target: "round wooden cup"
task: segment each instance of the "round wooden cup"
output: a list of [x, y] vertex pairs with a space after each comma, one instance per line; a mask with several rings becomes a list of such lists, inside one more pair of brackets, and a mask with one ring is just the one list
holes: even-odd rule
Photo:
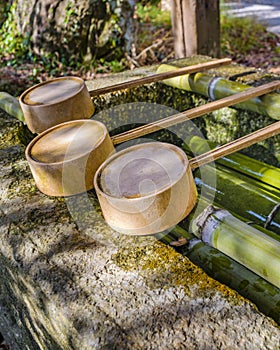
[[63, 123], [47, 130], [35, 137], [29, 144], [26, 149], [26, 157], [36, 184], [40, 191], [50, 196], [68, 196], [73, 195], [87, 191], [94, 187], [94, 175], [99, 166], [114, 152], [114, 147], [106, 128], [102, 123], [92, 120], [77, 120]]
[[40, 133], [58, 124], [72, 120], [89, 119], [94, 112], [94, 106], [84, 81], [78, 77], [60, 77], [36, 85], [28, 89], [20, 96], [19, 100], [28, 128], [34, 133]]
[[95, 174], [94, 183], [95, 188], [105, 220], [115, 230], [122, 233], [134, 235], [147, 235], [157, 233], [169, 229], [185, 218], [195, 206], [197, 198], [197, 191], [186, 154], [179, 148], [170, 144], [158, 142], [150, 142], [127, 148], [109, 157], [100, 167]]

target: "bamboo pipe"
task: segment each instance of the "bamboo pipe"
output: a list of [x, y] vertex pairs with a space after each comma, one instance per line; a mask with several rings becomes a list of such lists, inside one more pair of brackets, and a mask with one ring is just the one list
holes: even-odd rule
[[5, 92], [0, 92], [0, 108], [7, 112], [9, 115], [13, 116], [19, 120], [23, 122], [25, 122], [24, 116], [18, 100], [16, 98]]
[[[215, 202], [219, 205], [244, 217], [248, 221], [257, 223], [280, 235], [280, 212], [278, 208], [280, 201], [280, 169], [263, 163], [239, 153], [235, 153], [221, 158], [216, 162], [215, 167], [208, 165], [203, 165], [203, 171], [207, 176], [202, 177], [199, 171], [194, 172], [194, 176], [196, 185], [199, 190], [203, 191], [204, 197], [211, 198], [215, 198]], [[205, 152], [209, 147], [209, 143], [197, 136], [194, 136], [189, 138], [182, 148], [188, 154], [190, 154], [190, 150], [196, 154]], [[235, 190], [238, 185], [238, 194], [235, 196]], [[211, 142], [210, 145], [213, 149], [215, 144]], [[215, 182], [213, 185], [211, 179], [215, 178]]]
[[[209, 165], [204, 165], [202, 169], [205, 176], [200, 176], [200, 171], [194, 172], [194, 178], [198, 191], [204, 194], [203, 196], [210, 199], [215, 198], [215, 203], [220, 206], [243, 217], [248, 221], [253, 222], [266, 227], [280, 236], [280, 212], [274, 212], [280, 202], [280, 191], [272, 187], [257, 181], [249, 177], [231, 170], [229, 171], [218, 163], [213, 167]], [[215, 178], [215, 184], [212, 184], [212, 178]]]
[[179, 69], [174, 67], [174, 69], [170, 71], [161, 73], [153, 74], [152, 75], [128, 81], [105, 87], [89, 91], [90, 96], [93, 97], [97, 96], [101, 94], [109, 93], [123, 89], [132, 88], [141, 85], [151, 83], [186, 74], [189, 74], [209, 69], [218, 67], [222, 65], [226, 65], [230, 64], [232, 60], [229, 58], [222, 58], [224, 59], [219, 59], [190, 66], [184, 67]]
[[[201, 176], [200, 171], [196, 171], [193, 173], [197, 189], [203, 192], [204, 197], [211, 198], [215, 198], [215, 203], [231, 211], [244, 217], [248, 221], [257, 223], [280, 235], [280, 212], [278, 208], [280, 201], [280, 169], [263, 163], [239, 153], [235, 153], [221, 158], [216, 162], [215, 167], [208, 165], [203, 165], [203, 172], [208, 175]], [[196, 154], [200, 154], [209, 148], [209, 143], [198, 136], [194, 136], [189, 138], [182, 148], [188, 154], [190, 154], [190, 150]], [[210, 145], [213, 149], [215, 144], [211, 142]], [[216, 178], [215, 184], [211, 179]]]
[[160, 239], [164, 244], [171, 245], [176, 251], [189, 259], [196, 265], [203, 269], [209, 276], [237, 291], [239, 294], [253, 302], [258, 308], [262, 312], [266, 315], [273, 318], [280, 325], [280, 290], [275, 286], [220, 251], [206, 244], [197, 238], [184, 227], [178, 225], [167, 235]]
[[247, 225], [233, 216], [225, 210], [209, 206], [194, 220], [197, 228], [195, 235], [207, 244], [219, 250], [251, 270], [274, 285], [280, 288], [280, 241], [269, 236], [251, 226]]
[[213, 150], [211, 150], [190, 160], [190, 164], [192, 169], [194, 169], [200, 166], [211, 162], [226, 155], [233, 153], [258, 142], [262, 141], [267, 138], [273, 136], [277, 135], [280, 131], [280, 120], [274, 123], [254, 132], [244, 136], [238, 139], [221, 146]]
[[[188, 217], [179, 225], [175, 226], [167, 235], [159, 238], [163, 243], [170, 245], [181, 254], [188, 257], [193, 263], [201, 267], [210, 276], [236, 290], [243, 296], [249, 299], [256, 304], [259, 309], [267, 315], [274, 318], [277, 323], [280, 323], [280, 289], [258, 275], [254, 272], [238, 262], [232, 257], [226, 255], [221, 251], [212, 246], [208, 245], [200, 239], [196, 237], [198, 235], [196, 231], [197, 227], [193, 225], [193, 221], [198, 218], [197, 211], [197, 207], [195, 207]], [[252, 226], [262, 234], [266, 235], [268, 240], [276, 241], [276, 245], [280, 245], [280, 237], [272, 232], [256, 225]], [[234, 226], [228, 225], [229, 230], [234, 230], [239, 223], [242, 225], [241, 229], [246, 232], [252, 228], [243, 222], [247, 220], [234, 212], [234, 222], [238, 224]], [[205, 198], [200, 197], [199, 201], [199, 205], [202, 210], [206, 209], [211, 203]], [[230, 215], [227, 211], [223, 210], [226, 213]], [[219, 210], [216, 206], [216, 201], [214, 205]], [[215, 214], [210, 214], [210, 217]]]
[[[276, 167], [257, 160], [253, 158], [249, 157], [244, 154], [240, 153], [236, 153], [220, 158], [217, 163], [225, 167], [225, 169], [229, 169], [245, 175], [248, 177], [261, 182], [269, 186], [271, 186], [270, 190], [274, 192], [274, 188], [280, 189], [280, 169]], [[186, 139], [183, 146], [184, 151], [189, 154], [191, 152], [197, 154], [201, 154], [209, 150], [209, 146], [213, 150], [217, 145], [216, 143], [206, 140], [198, 136], [191, 136]]]
[[275, 320], [280, 326], [280, 289], [268, 281], [235, 260], [231, 257], [226, 255], [215, 248], [207, 245], [198, 239], [191, 241], [192, 247], [191, 251], [181, 253], [187, 256], [193, 263], [199, 266], [211, 277], [237, 291], [239, 294], [253, 302], [261, 312]]
[[[164, 84], [180, 89], [200, 94], [205, 96], [213, 100], [219, 99], [250, 88], [250, 86], [220, 77], [215, 77], [202, 73], [198, 73], [194, 74], [189, 74], [164, 80]], [[280, 97], [277, 93], [263, 96], [264, 97], [252, 99], [234, 106], [244, 110], [249, 110], [261, 114], [266, 115], [274, 119], [279, 120]], [[172, 71], [177, 68], [173, 66], [164, 64], [159, 67], [157, 71], [162, 73], [163, 72]]]

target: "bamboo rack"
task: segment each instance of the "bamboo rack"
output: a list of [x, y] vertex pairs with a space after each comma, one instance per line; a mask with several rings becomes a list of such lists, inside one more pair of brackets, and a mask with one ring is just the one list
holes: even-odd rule
[[89, 91], [91, 97], [97, 96], [101, 94], [109, 93], [123, 89], [131, 88], [145, 84], [151, 83], [164, 80], [170, 78], [180, 76], [185, 74], [189, 74], [198, 72], [203, 71], [208, 69], [230, 64], [233, 61], [229, 58], [223, 58], [194, 65], [172, 70], [172, 71], [154, 74], [145, 77], [139, 78], [109, 86]]
[[218, 161], [214, 167], [210, 165], [204, 165], [202, 168], [203, 174], [199, 171], [194, 172], [194, 180], [199, 193], [206, 199], [211, 201], [214, 197], [215, 205], [225, 208], [231, 212], [242, 217], [248, 222], [255, 223], [260, 226], [265, 227], [276, 234], [280, 237], [280, 213], [273, 215], [274, 211], [280, 202], [280, 189], [275, 188], [236, 171], [232, 169], [225, 168]]
[[197, 230], [194, 234], [207, 244], [219, 250], [251, 270], [280, 289], [280, 241], [271, 237], [251, 226], [239, 220], [224, 209], [216, 208], [210, 205], [197, 217], [194, 220]]

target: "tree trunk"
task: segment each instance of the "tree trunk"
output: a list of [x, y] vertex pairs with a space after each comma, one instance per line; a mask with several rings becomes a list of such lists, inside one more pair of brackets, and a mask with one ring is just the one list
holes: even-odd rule
[[219, 7], [219, 0], [172, 0], [172, 22], [174, 37], [174, 41], [175, 57], [178, 58], [187, 57], [198, 54], [208, 55], [214, 57], [220, 57], [220, 30]]
[[74, 60], [80, 60], [85, 56], [89, 59], [103, 57], [108, 60], [113, 52], [115, 56], [121, 56], [124, 50], [129, 51], [132, 43], [131, 28], [134, 10], [135, 0], [105, 1], [96, 0], [13, 0], [15, 12], [13, 20], [15, 22], [18, 33], [14, 33], [14, 35], [20, 34], [29, 39], [31, 51], [41, 56], [50, 55], [56, 55], [59, 59], [63, 59], [67, 61]]

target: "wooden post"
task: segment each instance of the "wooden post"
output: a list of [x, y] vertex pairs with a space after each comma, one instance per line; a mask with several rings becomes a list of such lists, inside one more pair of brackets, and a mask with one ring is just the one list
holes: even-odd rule
[[220, 23], [219, 0], [172, 0], [172, 21], [174, 40], [175, 58], [187, 57], [198, 54], [207, 55], [213, 57], [220, 57]]

